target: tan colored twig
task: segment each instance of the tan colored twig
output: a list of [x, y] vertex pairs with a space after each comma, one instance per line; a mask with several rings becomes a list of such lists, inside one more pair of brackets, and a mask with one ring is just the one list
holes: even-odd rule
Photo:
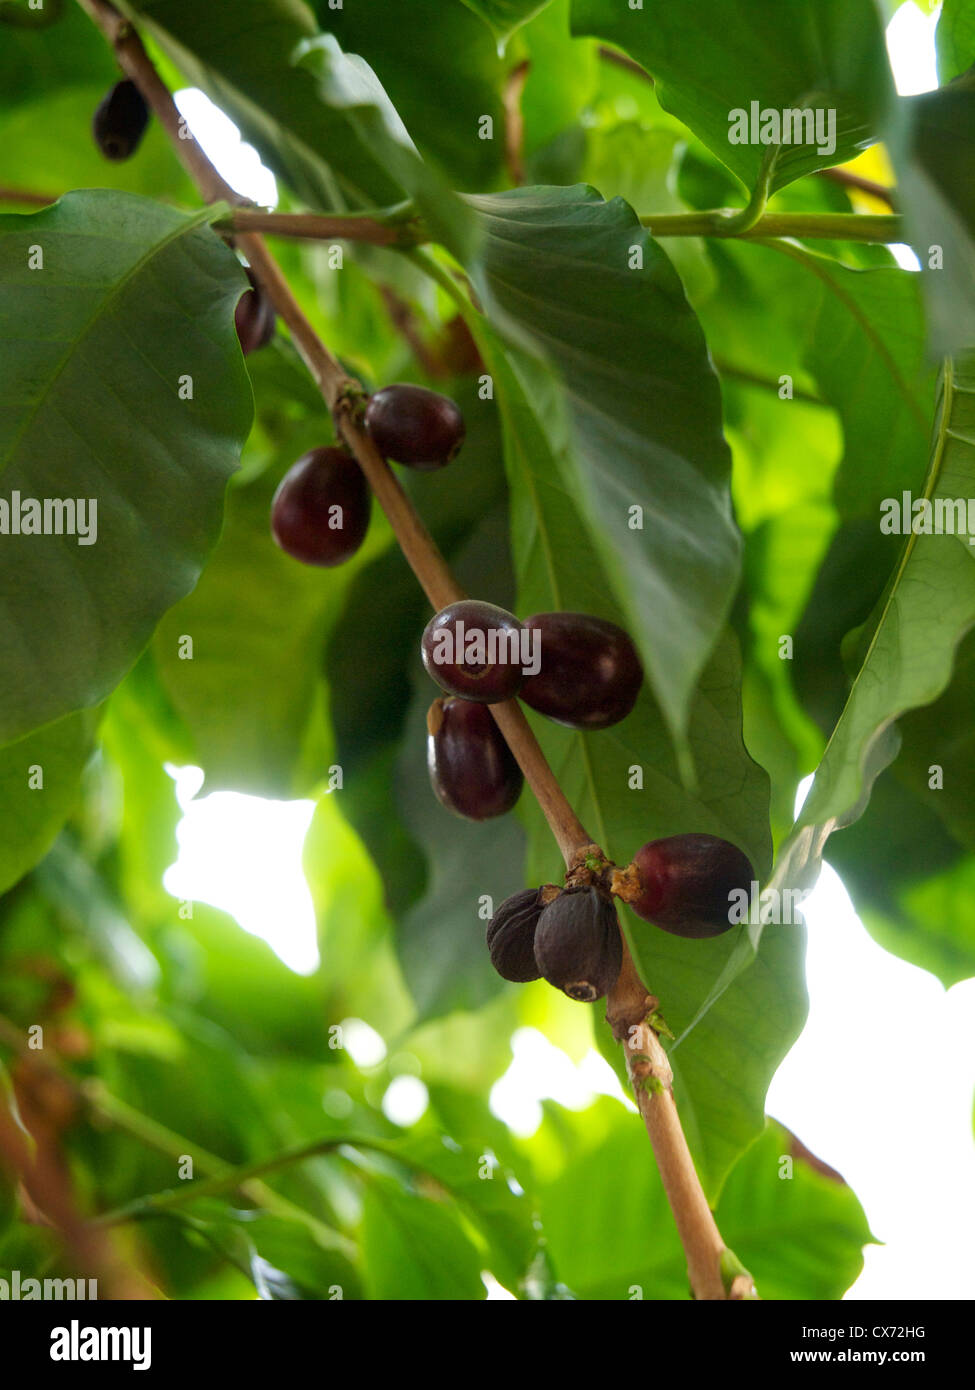
[[[401, 486], [359, 422], [360, 388], [323, 344], [297, 302], [277, 262], [256, 231], [239, 233], [237, 242], [291, 334], [335, 418], [336, 426], [361, 466], [396, 535], [405, 556], [433, 607], [437, 610], [465, 596]], [[641, 1065], [631, 1075], [687, 1258], [692, 1290], [699, 1299], [725, 1298], [719, 1266], [722, 1245], [681, 1129], [669, 1082], [660, 1094], [646, 1091], [650, 1074]], [[162, 84], [135, 31], [106, 0], [78, 0], [113, 45], [123, 70], [134, 80], [179, 151], [205, 199], [239, 204], [242, 200], [218, 174], [195, 143], [181, 138], [181, 120], [167, 88]], [[536, 797], [571, 873], [594, 845], [559, 786], [517, 700], [489, 707]], [[607, 1017], [629, 1037], [629, 1026], [646, 1021], [648, 994], [639, 978], [624, 939], [624, 969], [609, 998]], [[656, 1050], [667, 1060], [652, 1028], [647, 1026], [652, 1067], [661, 1067]]]
[[503, 96], [504, 122], [505, 127], [504, 150], [505, 165], [511, 182], [516, 185], [524, 184], [524, 120], [522, 110], [522, 95], [531, 67], [530, 60], [526, 59], [520, 62], [508, 73], [504, 83]]
[[280, 213], [244, 208], [234, 210], [229, 219], [234, 228], [242, 231], [264, 233], [285, 237], [319, 240], [354, 240], [382, 246], [415, 245], [418, 237], [411, 230], [413, 222], [389, 223], [364, 216], [348, 215], [329, 216], [309, 213]]
[[894, 189], [841, 167], [832, 167], [818, 172], [818, 176], [829, 180], [847, 188], [861, 192], [887, 204], [895, 212], [899, 212], [899, 203]]
[[7, 186], [0, 186], [0, 203], [11, 203], [29, 206], [41, 207], [50, 205], [57, 201], [60, 196], [31, 190]]

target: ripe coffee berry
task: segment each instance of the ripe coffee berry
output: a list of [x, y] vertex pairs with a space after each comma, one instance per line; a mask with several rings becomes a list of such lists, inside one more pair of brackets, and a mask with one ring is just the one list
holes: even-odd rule
[[368, 400], [363, 423], [380, 452], [388, 459], [421, 471], [431, 471], [445, 466], [457, 455], [465, 436], [465, 424], [459, 407], [449, 398], [422, 387], [404, 384], [394, 384], [380, 390]]
[[514, 615], [494, 605], [475, 600], [462, 600], [448, 606], [429, 621], [421, 641], [421, 656], [427, 672], [447, 692], [465, 699], [485, 703], [495, 703], [514, 698], [522, 683], [522, 626]]
[[537, 967], [544, 978], [578, 1002], [592, 1002], [609, 992], [618, 978], [622, 963], [622, 945], [615, 905], [592, 887], [565, 890], [543, 910], [536, 926], [534, 948]]
[[706, 938], [721, 934], [731, 928], [729, 895], [736, 890], [744, 890], [748, 895], [754, 875], [751, 863], [737, 847], [721, 838], [693, 832], [648, 842], [634, 855], [633, 865], [639, 878], [640, 895], [628, 904], [639, 916], [670, 933], [688, 938]]
[[125, 79], [116, 84], [100, 102], [93, 116], [92, 131], [97, 146], [105, 157], [116, 162], [126, 160], [134, 154], [144, 134], [149, 118], [149, 110], [135, 82]]
[[471, 820], [482, 821], [505, 813], [515, 805], [522, 788], [524, 776], [485, 705], [454, 698], [435, 700], [428, 713], [428, 765], [433, 790], [443, 805], [457, 814]]
[[513, 895], [502, 902], [488, 924], [486, 938], [492, 963], [499, 974], [505, 979], [519, 983], [533, 981], [541, 976], [535, 959], [534, 946], [536, 926], [544, 906], [539, 900], [542, 893], [540, 889], [527, 889]]
[[241, 296], [235, 310], [235, 326], [244, 357], [267, 345], [273, 338], [276, 326], [276, 317], [272, 304], [250, 269], [245, 267], [245, 272], [252, 287]]
[[321, 447], [300, 457], [282, 480], [273, 498], [271, 509], [271, 533], [279, 546], [291, 556], [307, 564], [329, 567], [340, 564], [356, 552], [366, 535], [370, 517], [371, 495], [368, 483], [354, 459], [339, 447]]
[[633, 642], [621, 628], [608, 621], [576, 612], [541, 613], [525, 620], [524, 629], [540, 635], [540, 672], [525, 678], [519, 695], [529, 706], [557, 722], [576, 730], [604, 729], [622, 720], [633, 708], [643, 680], [643, 670]]

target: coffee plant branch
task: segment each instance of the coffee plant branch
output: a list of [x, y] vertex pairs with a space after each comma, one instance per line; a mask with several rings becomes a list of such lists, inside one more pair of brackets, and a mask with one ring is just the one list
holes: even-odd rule
[[[691, 1289], [697, 1299], [716, 1300], [730, 1297], [722, 1277], [722, 1258], [726, 1250], [708, 1206], [681, 1127], [672, 1092], [672, 1073], [653, 1027], [648, 1022], [656, 1005], [638, 975], [622, 931], [623, 963], [620, 978], [607, 1000], [607, 1016], [626, 1053], [628, 1068], [686, 1256]], [[364, 392], [323, 344], [298, 304], [275, 258], [255, 230], [241, 230], [236, 240], [257, 279], [289, 329], [335, 420], [336, 428], [356, 458], [388, 518], [406, 558], [436, 611], [465, 596], [411, 503], [360, 422]], [[134, 27], [106, 0], [77, 0], [112, 45], [122, 70], [140, 89], [206, 201], [228, 203], [237, 209], [245, 201], [224, 181], [186, 129], [168, 89], [163, 85]], [[568, 802], [516, 700], [489, 707], [537, 799], [571, 873], [586, 873], [586, 859], [605, 861]], [[632, 1045], [635, 1031], [646, 1036], [635, 1053]]]
[[[765, 213], [753, 221], [751, 204], [748, 209], [717, 209], [675, 214], [645, 214], [639, 219], [655, 238], [694, 236], [747, 239], [781, 237], [887, 243], [903, 242], [905, 231], [902, 218], [896, 214], [825, 213]], [[420, 220], [402, 215], [400, 222], [361, 215], [324, 216], [310, 213], [277, 213], [235, 208], [217, 226], [244, 231], [259, 231], [290, 238], [321, 240], [358, 240], [380, 245], [405, 247], [416, 246], [430, 240]], [[749, 219], [738, 221], [749, 210]]]

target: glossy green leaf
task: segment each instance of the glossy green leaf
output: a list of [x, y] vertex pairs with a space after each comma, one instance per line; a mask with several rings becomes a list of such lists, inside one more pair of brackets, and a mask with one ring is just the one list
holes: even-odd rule
[[546, 359], [565, 389], [552, 389], [546, 424], [564, 455], [562, 484], [580, 500], [576, 520], [594, 545], [643, 658], [651, 685], [683, 753], [689, 696], [723, 626], [738, 575], [740, 539], [731, 516], [728, 492], [729, 456], [721, 431], [719, 391], [701, 331], [670, 264], [621, 199], [605, 204], [592, 189], [528, 188], [495, 197], [472, 199], [486, 229], [482, 286], [489, 313], [500, 330], [516, 334]]
[[[0, 216], [0, 275], [3, 283], [0, 457], [5, 503], [72, 499], [71, 508], [48, 515], [52, 529], [69, 527], [73, 510], [78, 534], [3, 535], [0, 553], [0, 655], [5, 675], [0, 697], [0, 736], [7, 741], [103, 698], [131, 666], [164, 611], [192, 588], [220, 528], [224, 488], [252, 419], [250, 393], [233, 328], [233, 308], [245, 281], [234, 256], [207, 227], [212, 211], [186, 215], [130, 194], [71, 193], [51, 208], [30, 216]], [[47, 325], [39, 341], [33, 325]]]
[[890, 83], [880, 22], [871, 0], [783, 0], [772, 7], [743, 7], [735, 0], [705, 0], [691, 7], [647, 1], [637, 9], [615, 0], [573, 0], [573, 32], [596, 36], [620, 47], [653, 75], [661, 104], [684, 122], [750, 189], [755, 184], [767, 147], [751, 136], [752, 143], [730, 143], [731, 112], [777, 110], [801, 108], [835, 112], [835, 138], [810, 144], [783, 144], [773, 175], [775, 188], [814, 170], [847, 161], [878, 136], [880, 117], [889, 98]]

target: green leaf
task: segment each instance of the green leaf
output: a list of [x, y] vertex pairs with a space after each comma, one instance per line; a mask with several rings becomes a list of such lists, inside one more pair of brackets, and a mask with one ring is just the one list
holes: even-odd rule
[[[683, 753], [689, 697], [724, 623], [738, 575], [740, 540], [731, 515], [728, 487], [730, 460], [721, 431], [720, 394], [701, 330], [670, 264], [621, 199], [605, 204], [592, 189], [532, 188], [471, 200], [485, 225], [484, 268], [479, 280], [492, 322], [545, 357], [562, 385], [543, 379], [520, 354], [510, 359], [527, 395], [546, 391], [546, 427], [563, 451], [562, 482], [580, 501], [575, 520], [597, 550], [619, 606], [640, 649], [650, 683]], [[633, 507], [642, 508], [643, 529], [632, 529]]]
[[546, 6], [549, 0], [461, 0], [465, 5], [482, 19], [494, 35], [498, 43], [499, 50], [503, 50], [508, 40], [515, 31]]
[[187, 215], [130, 194], [89, 192], [68, 194], [57, 205], [31, 216], [0, 216], [0, 355], [0, 465], [6, 499], [84, 499], [87, 522], [77, 535], [3, 535], [0, 553], [0, 657], [6, 674], [0, 697], [0, 739], [7, 741], [104, 698], [130, 667], [164, 611], [193, 587], [220, 527], [224, 488], [252, 419], [250, 393], [233, 326], [233, 309], [245, 280], [233, 254], [206, 226], [214, 210]]
[[451, 190], [445, 180], [421, 159], [402, 122], [374, 73], [360, 56], [344, 54], [333, 36], [323, 35], [305, 41], [297, 51], [295, 62], [316, 76], [320, 98], [330, 110], [343, 113], [362, 143], [412, 198], [431, 235], [461, 260], [476, 256], [478, 246], [478, 228], [470, 212]]
[[[635, 209], [665, 213], [685, 211], [685, 203], [671, 190], [676, 167], [687, 145], [676, 132], [665, 129], [647, 129], [641, 120], [617, 122], [608, 128], [591, 130], [588, 134], [584, 177], [607, 199], [620, 196]], [[666, 241], [666, 253], [679, 275], [692, 305], [705, 300], [714, 288], [715, 274], [700, 237], [674, 237]]]
[[[569, 26], [570, 0], [550, 0], [519, 35], [518, 52], [524, 51], [527, 65], [519, 108], [523, 122], [524, 152], [530, 165], [533, 156], [558, 138], [578, 129], [583, 113], [591, 120], [601, 74], [595, 43], [573, 39]], [[570, 182], [574, 179], [542, 178], [529, 174], [524, 181], [529, 183]], [[481, 192], [489, 185], [481, 184]]]
[[0, 749], [0, 895], [8, 890], [43, 857], [70, 813], [79, 795], [81, 774], [92, 750], [97, 715], [92, 711], [68, 716]]
[[363, 1199], [361, 1238], [366, 1294], [372, 1300], [482, 1300], [487, 1294], [480, 1277], [480, 1261], [477, 1250], [465, 1232], [454, 1210], [443, 1202], [405, 1193], [396, 1183], [371, 1174]]
[[[845, 453], [835, 480], [834, 500], [841, 517], [877, 517], [879, 504], [886, 497], [922, 485], [934, 399], [935, 377], [926, 357], [925, 323], [918, 275], [895, 267], [853, 268], [786, 240], [767, 247], [720, 247], [713, 253], [721, 269], [723, 293], [703, 303], [700, 312], [717, 360], [754, 368], [777, 383], [781, 373], [794, 375], [797, 366], [809, 373], [824, 401], [837, 409], [843, 426]], [[777, 407], [785, 420], [794, 403], [785, 400]], [[787, 341], [784, 358], [777, 337], [784, 329]], [[877, 430], [877, 418], [885, 420], [883, 432]], [[769, 323], [769, 305], [774, 309], [774, 324]]]
[[[549, 1106], [545, 1126], [524, 1147], [545, 1157], [548, 1172], [553, 1171], [553, 1150], [562, 1160], [554, 1176], [539, 1182], [538, 1197], [549, 1253], [558, 1275], [580, 1298], [594, 1300], [676, 1300], [689, 1298], [686, 1262], [642, 1125], [613, 1101], [601, 1100], [577, 1117]], [[717, 1204], [716, 1219], [723, 1238], [755, 1279], [761, 1299], [839, 1299], [862, 1270], [861, 1247], [872, 1238], [856, 1197], [842, 1182], [824, 1176], [799, 1158], [793, 1159], [792, 1176], [786, 1179], [781, 1159], [791, 1155], [792, 1137], [771, 1121], [760, 1138], [737, 1163]], [[626, 1202], [627, 1220], [619, 1220], [619, 1201]]]
[[975, 63], [975, 6], [971, 0], [943, 0], [935, 34], [938, 60], [938, 70], [940, 81], [946, 83], [959, 76]]
[[730, 143], [731, 112], [750, 111], [754, 101], [760, 111], [805, 108], [835, 110], [835, 150], [821, 155], [816, 144], [783, 145], [774, 172], [774, 189], [812, 171], [846, 161], [878, 137], [881, 115], [891, 95], [882, 28], [871, 0], [782, 0], [773, 6], [744, 7], [736, 0], [703, 0], [695, 6], [648, 3], [635, 10], [619, 0], [574, 0], [572, 14], [573, 33], [594, 35], [620, 47], [653, 75], [661, 105], [680, 119], [751, 189], [756, 182], [767, 147], [760, 143]]
[[[850, 822], [862, 810], [875, 777], [890, 760], [897, 745], [891, 739], [895, 720], [908, 711], [930, 703], [944, 691], [950, 679], [957, 645], [975, 621], [975, 555], [967, 534], [912, 534], [904, 540], [900, 560], [870, 626], [866, 655], [774, 877], [777, 883], [806, 882], [815, 874], [822, 848], [832, 830]], [[970, 358], [958, 362], [946, 361], [941, 376], [937, 417], [925, 497], [933, 500], [975, 497], [975, 362]]]
[[[861, 920], [880, 946], [938, 977], [946, 987], [975, 975], [975, 856], [965, 855], [946, 831], [937, 814], [944, 791], [916, 792], [912, 784], [905, 784], [903, 751], [893, 766], [878, 778], [863, 817], [831, 838], [825, 856], [840, 875]], [[955, 778], [949, 762], [948, 782]]]
[[[951, 682], [941, 696], [931, 704], [912, 711], [900, 721], [902, 745], [897, 765], [901, 775], [938, 815], [958, 842], [975, 852], [975, 805], [970, 794], [975, 782], [975, 730], [971, 714], [975, 706], [975, 632], [969, 632], [958, 648]], [[943, 785], [932, 786], [932, 772], [937, 768], [943, 776]]]
[[[381, 23], [371, 5], [346, 3], [340, 10], [331, 7], [328, 0], [314, 0], [322, 30], [335, 35], [345, 50], [361, 54], [377, 73], [422, 153], [431, 156], [456, 188], [478, 192], [496, 186], [503, 173], [504, 142], [500, 137], [504, 121], [501, 93], [506, 68], [486, 27], [457, 0], [383, 0]], [[478, 138], [482, 116], [491, 116], [495, 139]]]
[[539, 1244], [540, 1233], [537, 1228], [534, 1203], [526, 1194], [515, 1173], [499, 1159], [487, 1143], [479, 1149], [460, 1144], [448, 1134], [428, 1133], [388, 1142], [371, 1141], [369, 1147], [383, 1153], [434, 1179], [447, 1190], [479, 1232], [485, 1243], [491, 1270], [512, 1292], [517, 1291]]
[[199, 1198], [184, 1208], [167, 1212], [165, 1217], [205, 1240], [251, 1280], [260, 1300], [277, 1301], [313, 1300], [334, 1301], [361, 1297], [358, 1271], [350, 1260], [333, 1248], [325, 1248], [305, 1224], [261, 1211], [235, 1209], [215, 1199]]
[[[234, 120], [268, 165], [313, 207], [340, 208], [348, 199], [358, 205], [388, 205], [401, 201], [406, 193], [396, 174], [386, 168], [342, 99], [337, 105], [322, 100], [315, 76], [295, 63], [298, 47], [318, 33], [311, 9], [301, 0], [243, 0], [231, 7], [202, 8], [192, 0], [130, 0], [121, 7], [149, 33], [184, 74]], [[394, 141], [406, 134], [377, 82], [361, 59], [336, 53], [335, 65], [352, 80], [367, 84], [366, 104], [375, 107], [377, 123], [398, 130]]]
[[907, 237], [920, 259], [928, 311], [932, 351], [938, 354], [963, 353], [975, 342], [975, 139], [975, 72], [970, 72], [941, 89], [903, 100], [893, 117], [886, 137], [897, 173], [898, 195], [903, 203]]
[[[6, 110], [38, 96], [49, 98], [57, 91], [74, 84], [102, 84], [103, 92], [119, 79], [118, 67], [102, 35], [78, 5], [59, 0], [50, 1], [43, 12], [28, 9], [26, 0], [16, 0], [17, 19], [29, 19], [27, 24], [11, 23], [16, 5], [7, 0], [0, 13], [0, 110]], [[39, 27], [36, 22], [39, 18], [45, 22]]]

